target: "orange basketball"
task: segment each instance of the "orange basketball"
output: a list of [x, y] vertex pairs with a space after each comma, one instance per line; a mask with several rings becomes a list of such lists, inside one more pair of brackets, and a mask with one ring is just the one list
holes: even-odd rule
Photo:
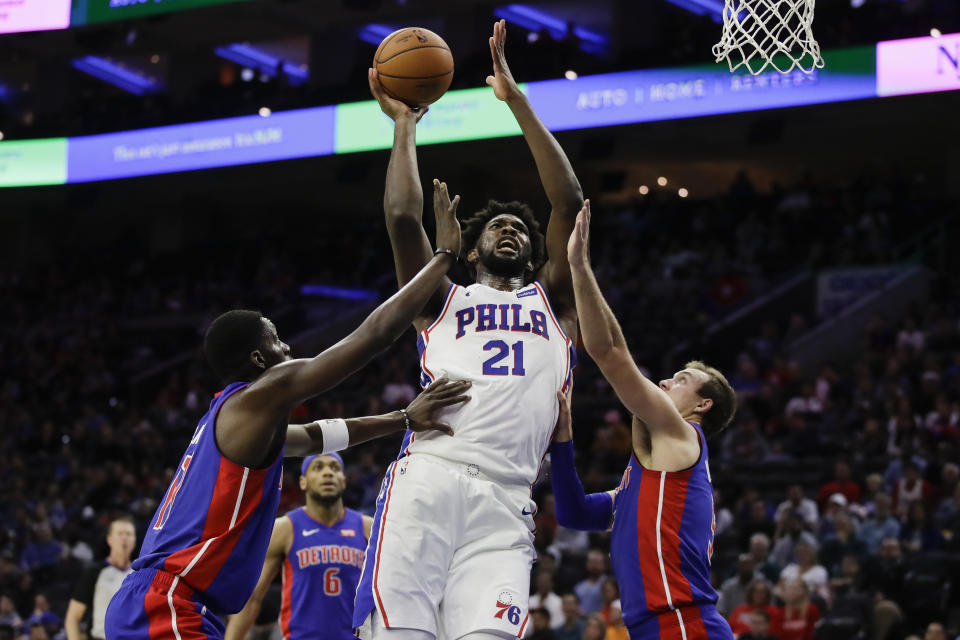
[[452, 55], [448, 46], [438, 35], [427, 29], [408, 27], [394, 32], [383, 40], [375, 53], [373, 65], [378, 72], [381, 84], [387, 93], [413, 107], [424, 107], [434, 102], [446, 92], [452, 81], [454, 65]]

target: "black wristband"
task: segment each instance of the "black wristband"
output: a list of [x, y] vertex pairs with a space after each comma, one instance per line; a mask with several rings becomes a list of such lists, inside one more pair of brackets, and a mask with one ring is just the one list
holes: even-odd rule
[[407, 409], [399, 409], [403, 417], [404, 425], [405, 430], [410, 430], [412, 423], [406, 410]]
[[442, 254], [450, 255], [455, 262], [458, 258], [458, 255], [453, 250], [446, 248], [437, 248], [434, 252], [434, 256]]

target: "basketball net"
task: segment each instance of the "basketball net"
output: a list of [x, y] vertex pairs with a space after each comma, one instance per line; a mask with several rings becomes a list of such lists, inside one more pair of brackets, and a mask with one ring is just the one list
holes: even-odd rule
[[781, 73], [788, 73], [797, 68], [806, 73], [812, 73], [815, 68], [822, 68], [824, 64], [818, 44], [813, 36], [812, 27], [815, 0], [724, 0], [722, 39], [712, 48], [717, 62], [728, 61], [731, 72], [743, 66], [754, 76], [771, 67]]

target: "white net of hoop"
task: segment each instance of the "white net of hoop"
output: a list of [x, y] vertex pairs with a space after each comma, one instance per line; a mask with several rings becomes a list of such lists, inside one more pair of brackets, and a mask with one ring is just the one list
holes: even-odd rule
[[717, 62], [727, 61], [731, 71], [744, 67], [755, 76], [770, 66], [781, 73], [788, 73], [797, 68], [808, 74], [824, 65], [818, 44], [813, 36], [812, 27], [815, 0], [724, 0], [722, 39], [712, 48]]

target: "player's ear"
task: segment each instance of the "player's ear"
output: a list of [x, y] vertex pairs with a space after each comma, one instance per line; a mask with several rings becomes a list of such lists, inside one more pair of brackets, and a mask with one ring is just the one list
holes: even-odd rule
[[250, 353], [250, 361], [257, 369], [261, 370], [265, 370], [266, 366], [266, 362], [260, 350], [256, 350]]
[[307, 487], [307, 483], [305, 477], [301, 475], [299, 478], [299, 486], [301, 490], [301, 491], [305, 491]]
[[701, 398], [696, 407], [695, 411], [701, 415], [707, 412], [713, 405], [713, 400], [710, 398]]
[[476, 248], [469, 251], [466, 255], [467, 262], [471, 264], [475, 264], [479, 258], [479, 254]]

